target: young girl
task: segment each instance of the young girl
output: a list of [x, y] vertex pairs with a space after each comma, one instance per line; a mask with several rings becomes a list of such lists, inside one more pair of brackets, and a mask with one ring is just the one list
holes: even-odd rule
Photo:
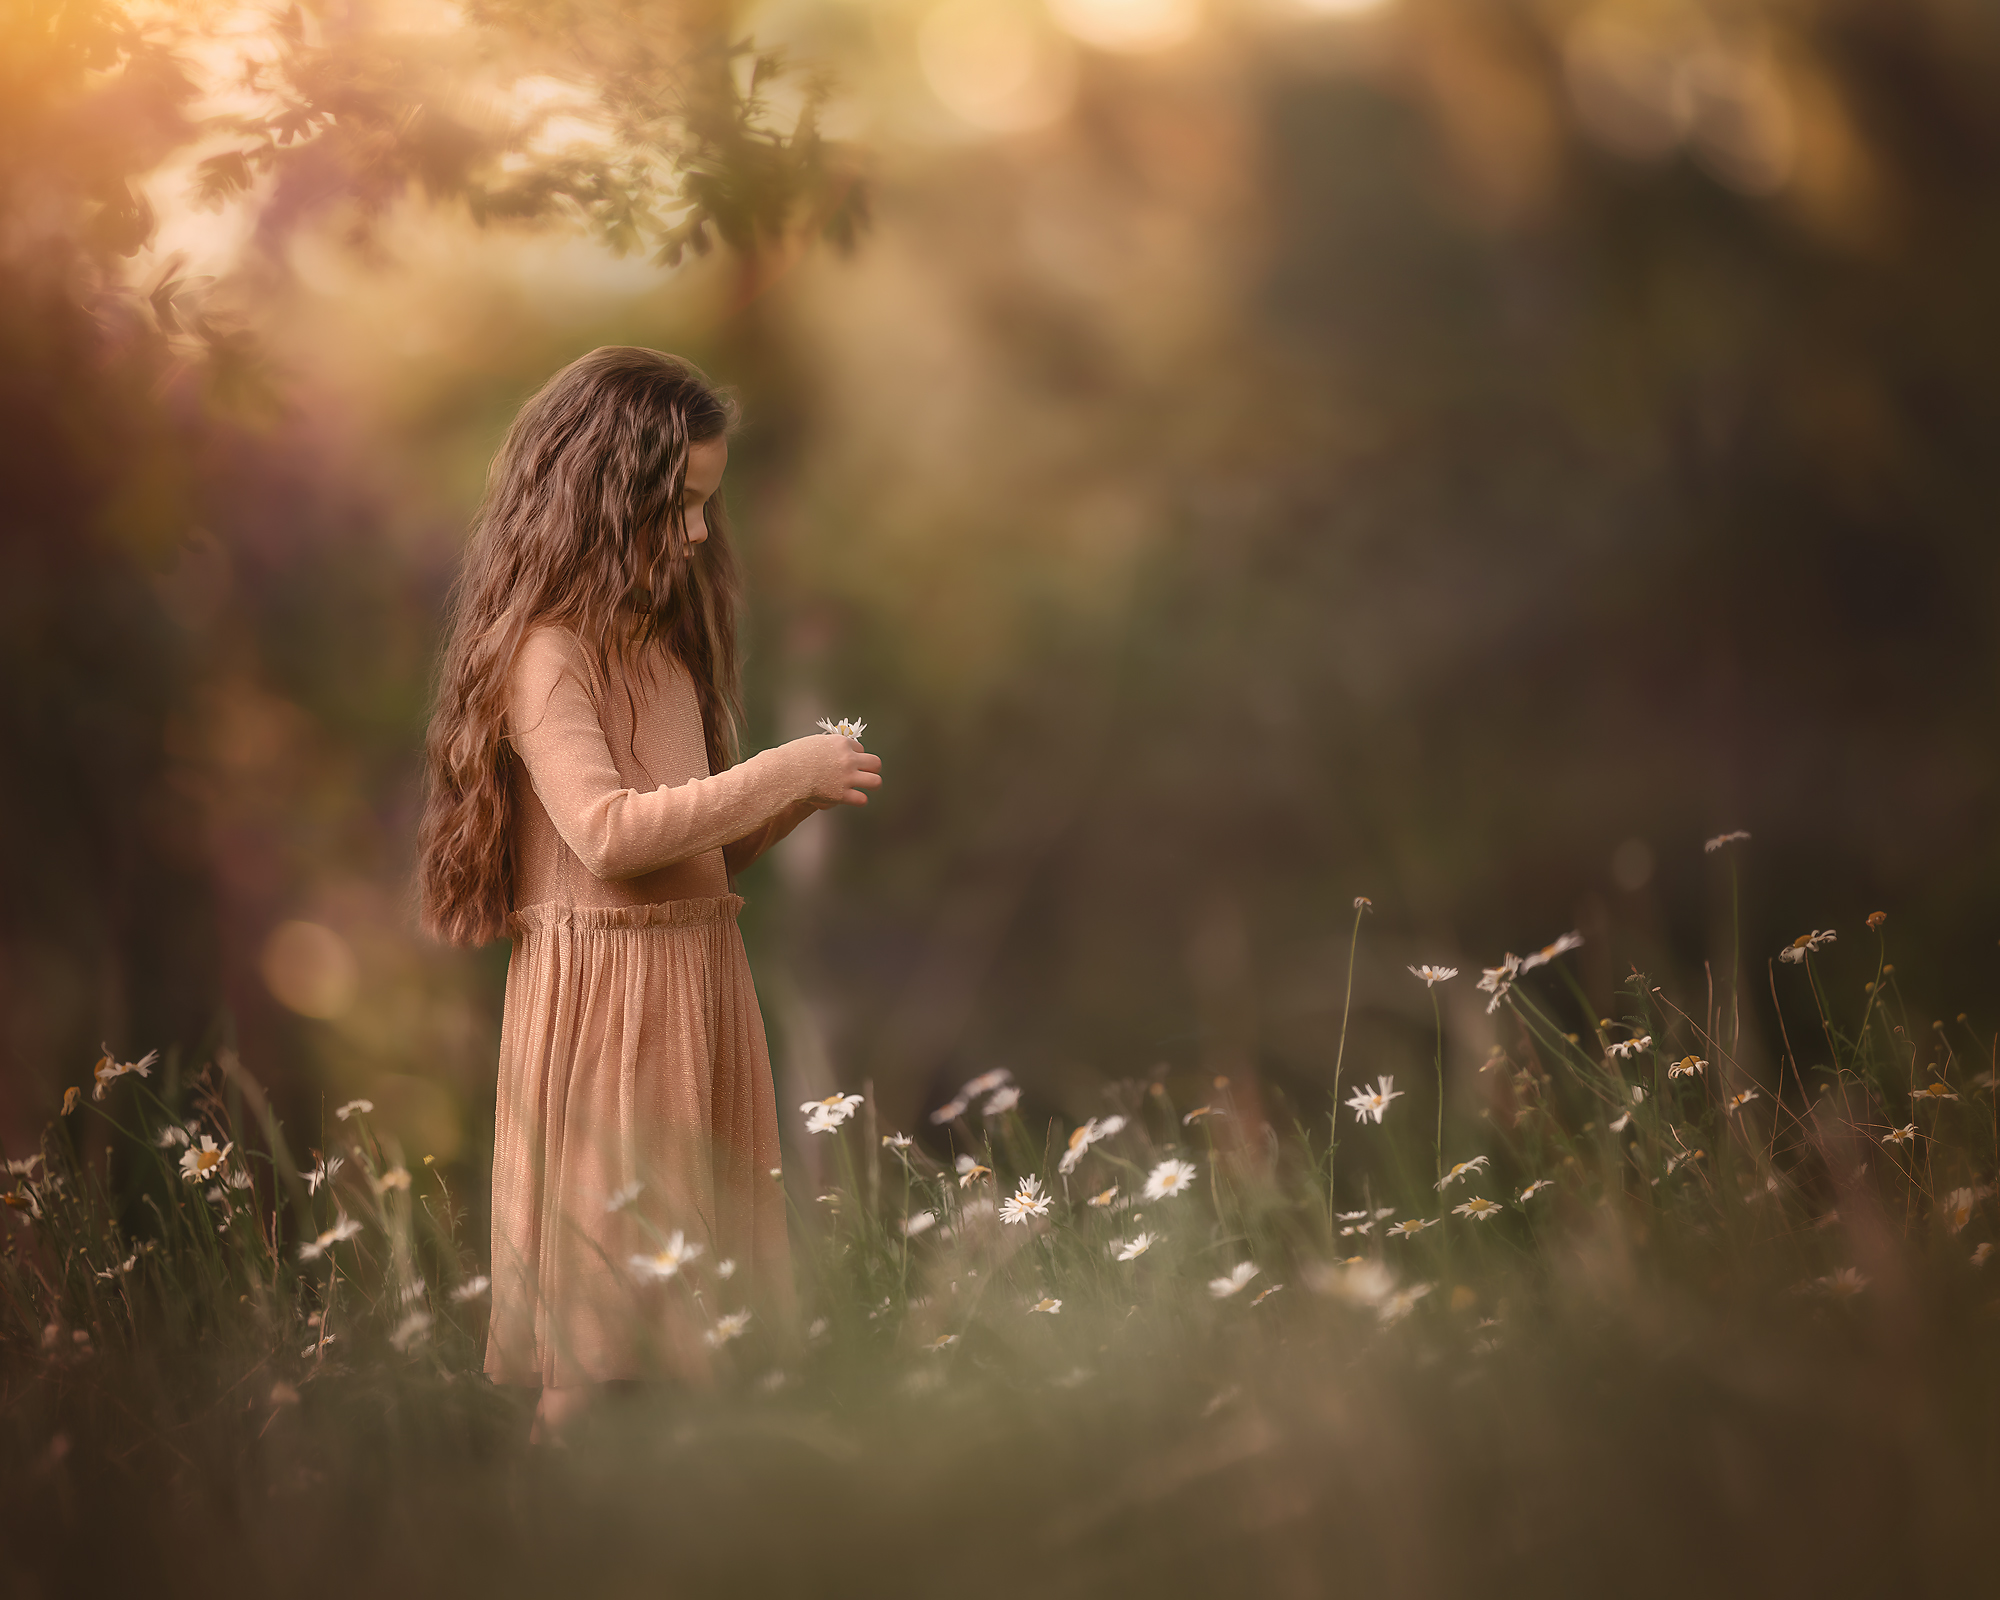
[[497, 457], [454, 598], [428, 747], [419, 871], [426, 928], [457, 944], [512, 935], [499, 1064], [493, 1183], [491, 1378], [541, 1387], [537, 1434], [559, 1422], [595, 1384], [660, 1367], [699, 1377], [710, 1319], [736, 1308], [782, 1320], [792, 1301], [778, 1134], [765, 1035], [738, 927], [733, 878], [816, 809], [865, 802], [881, 762], [843, 734], [807, 736], [738, 762], [737, 574], [718, 500], [733, 409], [687, 362], [642, 348], [600, 348], [561, 371], [520, 411]]

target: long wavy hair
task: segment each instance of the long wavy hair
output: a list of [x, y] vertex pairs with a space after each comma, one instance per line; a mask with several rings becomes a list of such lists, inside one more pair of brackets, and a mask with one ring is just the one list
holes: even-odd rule
[[636, 670], [648, 645], [661, 642], [692, 676], [700, 704], [710, 770], [718, 773], [736, 761], [740, 698], [736, 619], [741, 584], [718, 494], [707, 503], [707, 540], [689, 544], [682, 504], [690, 445], [726, 434], [736, 419], [735, 403], [685, 360], [639, 347], [601, 347], [552, 377], [517, 415], [496, 458], [448, 610], [448, 625], [426, 750], [426, 790], [419, 840], [420, 917], [427, 932], [454, 944], [480, 944], [504, 934], [514, 886], [513, 805], [506, 739], [507, 681], [522, 642], [540, 624], [562, 625], [581, 639], [594, 669], [593, 697]]

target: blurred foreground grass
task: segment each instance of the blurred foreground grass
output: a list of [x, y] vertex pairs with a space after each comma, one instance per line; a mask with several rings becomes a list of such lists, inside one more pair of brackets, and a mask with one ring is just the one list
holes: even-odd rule
[[1738, 1034], [1730, 973], [1689, 1012], [1635, 973], [1623, 1020], [1589, 1018], [1556, 949], [1487, 972], [1503, 1044], [1448, 1109], [1346, 1061], [1338, 1119], [1224, 1082], [1120, 1082], [1081, 1129], [1028, 1118], [1005, 1072], [969, 1083], [919, 1142], [878, 1126], [865, 1096], [802, 1109], [837, 1181], [802, 1201], [795, 1223], [804, 1330], [739, 1322], [721, 1263], [675, 1252], [664, 1287], [710, 1324], [712, 1386], [632, 1385], [605, 1399], [559, 1450], [526, 1443], [531, 1399], [480, 1377], [486, 1283], [443, 1177], [376, 1139], [364, 1101], [337, 1112], [323, 1157], [290, 1151], [255, 1085], [228, 1056], [198, 1074], [106, 1059], [33, 1155], [12, 1160], [0, 1354], [0, 1589], [29, 1597], [131, 1586], [173, 1592], [943, 1593], [1608, 1594], [1958, 1592], [1988, 1571], [1997, 1406], [1990, 1200], [2000, 1134], [1991, 1044], [1958, 1023], [1917, 1025], [1875, 924], [1872, 977], [1853, 1008], [1823, 1005], [1826, 961], [1867, 942], [1816, 934], [1770, 964], [1786, 1051], [1759, 1077]]

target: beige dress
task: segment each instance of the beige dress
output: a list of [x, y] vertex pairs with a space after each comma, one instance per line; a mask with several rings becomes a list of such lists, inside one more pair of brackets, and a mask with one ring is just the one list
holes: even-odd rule
[[[493, 1171], [492, 1316], [485, 1371], [498, 1381], [557, 1386], [668, 1371], [692, 1376], [703, 1367], [702, 1335], [718, 1315], [746, 1308], [767, 1323], [788, 1321], [792, 1296], [777, 1122], [765, 1033], [739, 930], [729, 878], [811, 812], [812, 740], [778, 747], [711, 776], [694, 685], [685, 670], [657, 646], [634, 677], [593, 695], [586, 654], [572, 634], [545, 627], [526, 641], [508, 687], [515, 806], [513, 940], [502, 1023]], [[702, 1253], [668, 1278], [635, 1257], [658, 1257], [676, 1229]]]

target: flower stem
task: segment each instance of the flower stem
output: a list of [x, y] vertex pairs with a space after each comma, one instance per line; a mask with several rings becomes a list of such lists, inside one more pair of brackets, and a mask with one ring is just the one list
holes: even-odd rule
[[1441, 1185], [1443, 1175], [1442, 1160], [1442, 1124], [1444, 1104], [1444, 1089], [1442, 1071], [1442, 1033], [1441, 1014], [1435, 986], [1430, 987], [1434, 1016], [1436, 1047], [1435, 1061], [1437, 1093], [1437, 1114], [1434, 1152], [1436, 1167], [1436, 1176]]
[[1351, 1006], [1353, 978], [1360, 926], [1367, 907], [1366, 900], [1357, 899], [1351, 938], [1341, 1025], [1333, 1084], [1334, 1107], [1330, 1115], [1330, 1134], [1327, 1203], [1329, 1238], [1333, 1237], [1334, 1213], [1336, 1208], [1335, 1179], [1338, 1140], [1337, 1136], [1340, 1082]]

